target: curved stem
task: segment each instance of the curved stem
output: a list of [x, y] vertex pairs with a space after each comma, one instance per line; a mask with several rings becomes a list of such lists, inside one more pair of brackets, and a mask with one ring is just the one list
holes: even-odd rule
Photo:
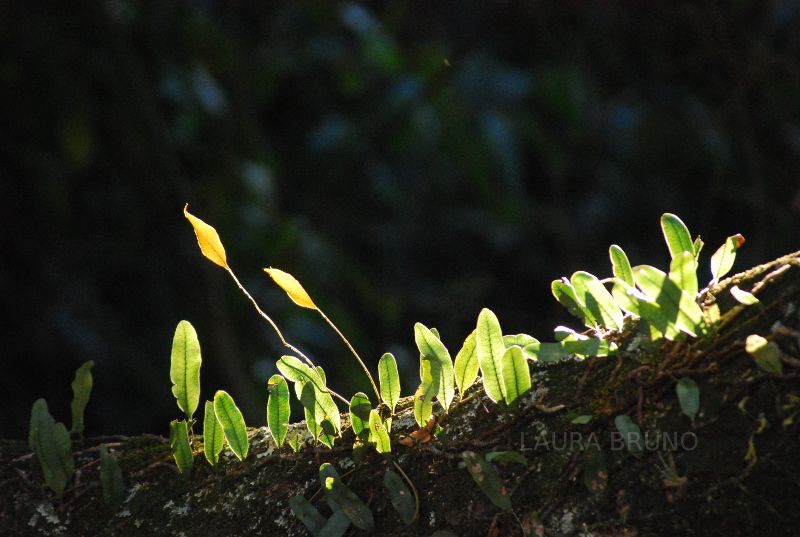
[[317, 310], [323, 318], [339, 336], [344, 342], [363, 369], [376, 395], [378, 403], [381, 401], [381, 397], [380, 392], [372, 376], [367, 367], [357, 352], [347, 339], [331, 320], [326, 315], [318, 306]]
[[396, 461], [392, 459], [392, 462], [396, 468], [411, 488], [414, 497], [415, 503], [415, 509], [414, 516], [412, 522], [418, 518], [419, 512], [419, 497], [418, 492], [412, 481]]

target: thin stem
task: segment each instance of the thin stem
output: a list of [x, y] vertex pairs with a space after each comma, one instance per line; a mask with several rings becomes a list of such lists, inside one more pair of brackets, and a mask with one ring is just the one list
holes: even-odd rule
[[[240, 290], [251, 302], [259, 315], [267, 321], [277, 334], [282, 344], [305, 360], [311, 369], [315, 370], [316, 367], [310, 359], [301, 351], [287, 341], [276, 324], [260, 307], [253, 297], [240, 282], [231, 268], [227, 267], [228, 272]], [[325, 389], [327, 392], [341, 400], [345, 405], [349, 405], [349, 401], [326, 386]]]
[[370, 382], [375, 393], [378, 401], [381, 401], [381, 397], [380, 392], [372, 376], [367, 367], [357, 352], [348, 340], [330, 319], [325, 314], [318, 306], [317, 310], [323, 318], [339, 336], [344, 342], [361, 366]]
[[419, 512], [419, 499], [418, 492], [412, 481], [395, 460], [392, 460], [393, 464], [403, 477], [411, 488], [414, 497], [415, 503], [415, 509], [414, 516], [412, 521], [417, 519]]

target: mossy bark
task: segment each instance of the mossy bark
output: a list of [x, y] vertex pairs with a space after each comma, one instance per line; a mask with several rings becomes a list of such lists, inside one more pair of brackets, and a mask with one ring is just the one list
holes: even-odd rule
[[[532, 366], [533, 390], [519, 405], [500, 413], [476, 386], [442, 418], [439, 438], [410, 447], [394, 442], [394, 456], [421, 493], [418, 521], [406, 527], [393, 510], [382, 483], [387, 462], [373, 452], [356, 463], [352, 457], [352, 434], [345, 434], [332, 451], [308, 446], [295, 454], [287, 447], [275, 450], [265, 428], [250, 430], [251, 453], [243, 463], [226, 454], [214, 469], [198, 454], [191, 477], [178, 476], [165, 439], [158, 437], [92, 439], [76, 443], [78, 474], [61, 501], [43, 488], [24, 441], [0, 442], [0, 535], [184, 535], [308, 535], [288, 507], [287, 499], [296, 493], [312, 499], [318, 489], [318, 468], [324, 461], [336, 465], [349, 485], [371, 508], [377, 525], [374, 535], [398, 536], [429, 535], [440, 529], [459, 536], [558, 535], [796, 535], [800, 526], [800, 275], [799, 252], [727, 279], [704, 296], [704, 307], [719, 306], [722, 318], [713, 333], [691, 341], [678, 341], [651, 348], [641, 342], [635, 325], [616, 338], [621, 350], [616, 356]], [[482, 453], [505, 450], [522, 452], [529, 465], [495, 463], [511, 497], [514, 513], [499, 511], [458, 464], [465, 450]], [[104, 504], [99, 483], [96, 445], [110, 442], [120, 462], [127, 483], [123, 504], [113, 510]], [[784, 375], [772, 375], [759, 370], [744, 349], [744, 339], [756, 333], [775, 341], [784, 353]], [[614, 417], [628, 414], [642, 429], [647, 441], [639, 458], [631, 454], [615, 434]], [[681, 411], [675, 393], [676, 380], [688, 376], [700, 385], [701, 409], [693, 424]], [[414, 430], [408, 397], [392, 427], [393, 440]], [[728, 293], [732, 285], [755, 291], [761, 303], [743, 308]], [[573, 424], [577, 415], [594, 416], [588, 424]], [[329, 507], [316, 494], [314, 502], [325, 515]], [[367, 535], [351, 528], [349, 535]], [[293, 426], [290, 437], [303, 427]]]

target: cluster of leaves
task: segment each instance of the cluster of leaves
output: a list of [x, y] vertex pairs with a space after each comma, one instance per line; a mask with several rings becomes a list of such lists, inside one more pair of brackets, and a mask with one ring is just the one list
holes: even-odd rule
[[[36, 400], [32, 406], [29, 424], [28, 445], [32, 452], [33, 466], [39, 468], [45, 484], [60, 498], [71, 481], [75, 470], [75, 459], [72, 449], [72, 437], [82, 438], [85, 429], [84, 418], [85, 409], [89, 401], [93, 384], [91, 370], [95, 363], [90, 360], [81, 365], [76, 371], [72, 386], [73, 395], [71, 406], [72, 425], [69, 432], [63, 423], [56, 421], [50, 413], [46, 400], [42, 398]], [[117, 460], [109, 451], [107, 445], [100, 445], [100, 473], [104, 502], [112, 507], [118, 506], [124, 492], [124, 483], [121, 470]]]

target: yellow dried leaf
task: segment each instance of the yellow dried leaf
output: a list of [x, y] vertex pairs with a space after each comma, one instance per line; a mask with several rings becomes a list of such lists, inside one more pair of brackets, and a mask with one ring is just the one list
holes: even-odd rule
[[297, 279], [290, 274], [278, 269], [272, 267], [263, 269], [275, 282], [279, 286], [285, 291], [291, 300], [299, 306], [311, 309], [318, 309], [313, 301]]
[[184, 208], [184, 215], [191, 224], [195, 232], [202, 254], [216, 264], [224, 268], [228, 269], [225, 251], [217, 232], [213, 227], [188, 212], [188, 203]]

